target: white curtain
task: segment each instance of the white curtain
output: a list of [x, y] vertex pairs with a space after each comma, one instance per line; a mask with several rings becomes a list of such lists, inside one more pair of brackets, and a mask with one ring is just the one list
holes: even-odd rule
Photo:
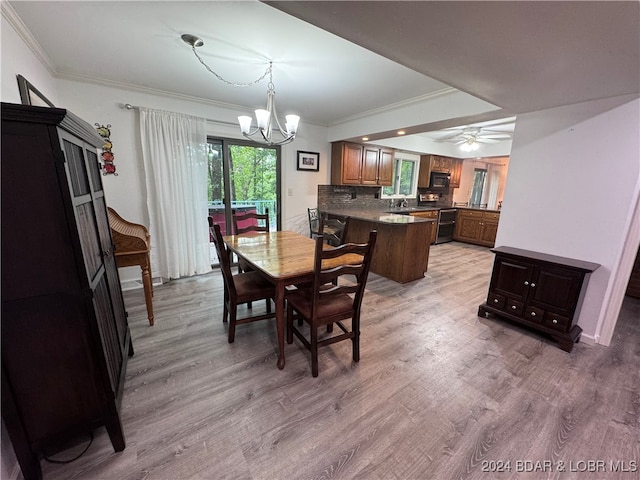
[[140, 108], [140, 128], [148, 207], [150, 218], [151, 251], [154, 276], [172, 279], [210, 272], [207, 191], [207, 144], [204, 119], [177, 113]]

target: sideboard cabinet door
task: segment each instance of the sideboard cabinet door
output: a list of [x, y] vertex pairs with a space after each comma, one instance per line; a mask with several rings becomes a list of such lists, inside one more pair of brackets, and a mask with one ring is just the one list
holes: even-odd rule
[[600, 266], [598, 264], [509, 247], [499, 247], [492, 250], [496, 255], [486, 302], [479, 306], [478, 315], [494, 314], [547, 334], [557, 341], [562, 349], [570, 352], [580, 337], [582, 330], [577, 324], [581, 304], [590, 274]]

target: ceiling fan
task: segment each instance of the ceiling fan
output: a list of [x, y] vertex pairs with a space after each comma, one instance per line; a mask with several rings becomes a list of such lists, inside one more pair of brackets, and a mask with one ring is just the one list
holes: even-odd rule
[[[439, 142], [450, 142], [460, 146], [462, 150], [468, 152], [477, 150], [480, 143], [493, 144], [503, 141], [510, 140], [513, 134], [513, 119], [505, 119], [504, 123], [485, 125], [469, 125], [451, 128], [440, 131], [441, 135], [436, 136], [435, 140]], [[509, 121], [508, 125], [505, 120]]]

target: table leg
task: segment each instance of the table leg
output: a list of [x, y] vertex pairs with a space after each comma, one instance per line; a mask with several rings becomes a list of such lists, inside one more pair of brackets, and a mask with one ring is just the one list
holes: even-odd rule
[[276, 285], [276, 296], [275, 300], [276, 308], [276, 322], [278, 342], [278, 349], [279, 347], [277, 366], [281, 371], [285, 365], [285, 356], [284, 352], [285, 338], [285, 310], [284, 287], [283, 283], [278, 282]]

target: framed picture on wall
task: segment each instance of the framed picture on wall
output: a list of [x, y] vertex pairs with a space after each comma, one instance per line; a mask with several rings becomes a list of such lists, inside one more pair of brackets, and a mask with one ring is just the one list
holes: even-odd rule
[[297, 151], [297, 170], [314, 171], [319, 171], [319, 153], [315, 152]]
[[22, 105], [30, 105], [35, 106], [50, 107], [55, 108], [54, 104], [50, 101], [26, 79], [21, 75], [17, 74], [17, 79], [21, 101]]

